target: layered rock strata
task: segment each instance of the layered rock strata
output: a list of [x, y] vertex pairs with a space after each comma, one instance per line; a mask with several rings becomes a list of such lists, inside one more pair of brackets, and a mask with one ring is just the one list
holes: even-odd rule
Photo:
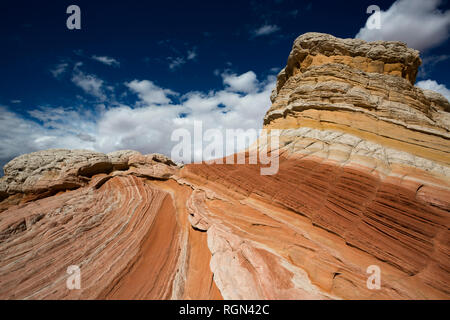
[[[5, 166], [5, 176], [0, 182], [0, 264], [0, 298], [17, 299], [377, 299], [450, 299], [450, 145], [449, 141], [450, 105], [444, 97], [434, 92], [413, 87], [420, 60], [418, 52], [398, 42], [368, 42], [352, 39], [339, 39], [326, 34], [308, 33], [297, 38], [284, 69], [280, 73], [264, 123], [266, 130], [279, 130], [278, 159], [280, 168], [275, 175], [260, 175], [262, 165], [192, 164], [182, 168], [160, 155], [145, 155], [132, 151], [121, 151], [106, 155], [85, 151], [49, 150], [19, 157]], [[81, 271], [81, 290], [67, 290], [67, 268], [77, 264]], [[368, 266], [378, 266], [381, 272], [380, 289], [367, 287]]]

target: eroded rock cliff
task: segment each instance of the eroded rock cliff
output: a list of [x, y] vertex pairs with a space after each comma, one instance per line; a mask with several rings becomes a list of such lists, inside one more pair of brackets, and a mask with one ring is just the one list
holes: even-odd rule
[[[275, 175], [260, 175], [260, 165], [192, 164], [182, 168], [160, 154], [142, 155], [134, 151], [121, 151], [106, 155], [87, 151], [49, 150], [22, 156], [4, 166], [5, 176], [0, 183], [0, 298], [19, 299], [170, 299], [450, 299], [450, 145], [449, 140], [450, 104], [442, 95], [413, 86], [420, 62], [419, 53], [398, 42], [368, 42], [352, 39], [339, 39], [326, 34], [309, 33], [296, 38], [286, 66], [280, 73], [264, 123], [265, 129], [280, 129], [279, 170]], [[66, 268], [71, 265], [79, 265], [83, 282], [80, 290], [68, 290]], [[368, 289], [367, 267], [377, 265], [381, 271], [381, 289]]]

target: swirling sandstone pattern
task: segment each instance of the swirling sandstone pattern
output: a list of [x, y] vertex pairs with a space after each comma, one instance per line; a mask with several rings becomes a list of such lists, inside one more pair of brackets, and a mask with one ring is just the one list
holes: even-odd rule
[[[186, 290], [195, 282], [196, 286], [193, 290], [198, 298], [208, 298], [221, 297], [214, 285], [207, 263], [209, 259], [208, 250], [200, 250], [198, 258], [195, 251], [192, 255], [199, 261], [189, 261], [192, 248], [204, 248], [206, 244], [203, 237], [191, 231], [184, 211], [177, 210], [177, 206], [170, 194], [147, 179], [125, 171], [116, 172], [109, 175], [101, 174], [94, 176], [86, 187], [11, 207], [2, 213], [0, 223], [0, 277], [1, 281], [0, 298], [25, 299], [55, 299], [150, 298], [154, 299], [189, 298], [190, 291]], [[78, 265], [82, 271], [82, 290], [69, 291], [66, 286], [67, 275], [66, 268], [71, 265]], [[174, 288], [175, 279], [185, 276], [179, 269], [182, 264], [199, 266], [199, 275], [191, 274]], [[179, 188], [180, 199], [186, 193], [188, 188]]]
[[[285, 68], [280, 73], [264, 123], [265, 129], [280, 129], [279, 170], [275, 175], [260, 176], [260, 165], [191, 164], [181, 168], [160, 154], [142, 155], [134, 151], [120, 151], [106, 155], [84, 151], [50, 150], [19, 157], [5, 167], [5, 176], [0, 182], [0, 248], [0, 299], [387, 299], [450, 299], [450, 145], [449, 140], [450, 104], [442, 95], [413, 86], [420, 62], [419, 53], [398, 42], [367, 42], [353, 39], [339, 39], [325, 34], [307, 33], [296, 40]], [[81, 290], [68, 290], [66, 268], [71, 265], [81, 266]], [[367, 287], [367, 266], [376, 265], [381, 268], [381, 289], [373, 291]]]

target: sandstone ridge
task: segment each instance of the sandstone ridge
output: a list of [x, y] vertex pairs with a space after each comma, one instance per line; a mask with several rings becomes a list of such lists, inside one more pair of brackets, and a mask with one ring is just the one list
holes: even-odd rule
[[[273, 175], [260, 175], [261, 166], [202, 163], [179, 166], [165, 156], [155, 154], [145, 155], [129, 150], [106, 154], [80, 150], [46, 150], [18, 157], [5, 166], [0, 184], [0, 299], [450, 299], [450, 104], [441, 94], [415, 87], [414, 83], [420, 61], [419, 53], [398, 42], [366, 42], [354, 39], [341, 39], [318, 33], [307, 33], [296, 40], [272, 95], [272, 104], [265, 117], [264, 128], [280, 132], [278, 151], [279, 171]], [[82, 275], [81, 290], [67, 290], [67, 266], [79, 265]], [[381, 287], [376, 291], [367, 286], [368, 266], [378, 266], [381, 271]]]

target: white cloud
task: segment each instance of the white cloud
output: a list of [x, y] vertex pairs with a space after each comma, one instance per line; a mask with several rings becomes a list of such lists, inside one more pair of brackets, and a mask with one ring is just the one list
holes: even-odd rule
[[229, 90], [238, 92], [242, 92], [247, 93], [254, 92], [257, 88], [257, 79], [256, 75], [253, 71], [249, 71], [241, 75], [231, 74], [226, 73], [222, 74], [223, 82], [228, 86]]
[[259, 28], [253, 31], [253, 35], [257, 37], [260, 36], [268, 35], [276, 32], [280, 30], [280, 28], [276, 25], [264, 25]]
[[[170, 157], [172, 148], [176, 143], [169, 140], [174, 129], [183, 127], [193, 132], [194, 121], [202, 121], [204, 131], [211, 128], [219, 129], [225, 133], [225, 129], [262, 129], [264, 115], [270, 106], [270, 94], [275, 85], [276, 78], [272, 75], [263, 81], [256, 81], [256, 74], [253, 91], [245, 93], [234, 91], [224, 82], [225, 88], [217, 91], [203, 92], [190, 92], [180, 97], [180, 104], [168, 103], [163, 106], [155, 106], [144, 100], [146, 96], [139, 96], [143, 105], [149, 105], [139, 108], [133, 108], [126, 106], [109, 109], [98, 122], [97, 146], [97, 150], [107, 152], [119, 149], [134, 149], [145, 153], [154, 152], [164, 153]], [[140, 81], [134, 80], [138, 83], [152, 83], [152, 87], [156, 90], [168, 91], [157, 87], [150, 81], [146, 80]], [[243, 75], [255, 73], [251, 71]]]
[[29, 116], [37, 120], [39, 120], [43, 128], [54, 129], [72, 133], [78, 135], [81, 133], [94, 133], [96, 127], [92, 124], [95, 120], [93, 112], [85, 108], [72, 108], [54, 107], [44, 106], [28, 111]]
[[278, 67], [274, 67], [270, 69], [270, 72], [277, 73], [277, 74], [282, 70]]
[[171, 133], [174, 128], [174, 122], [182, 108], [175, 106], [168, 106], [164, 107], [150, 106], [134, 109], [127, 106], [109, 109], [98, 122], [97, 149], [106, 152], [122, 149], [132, 149], [137, 150], [143, 153], [160, 152], [164, 153], [170, 156], [170, 139]]
[[[223, 78], [224, 88], [220, 90], [207, 92], [189, 92], [180, 97], [179, 103], [172, 103], [169, 96], [177, 94], [172, 90], [159, 87], [149, 80], [135, 80], [126, 84], [130, 90], [138, 95], [138, 108], [121, 105], [106, 109], [98, 106], [99, 113], [95, 115], [87, 109], [71, 109], [42, 107], [28, 112], [36, 121], [29, 120], [5, 108], [0, 108], [0, 160], [1, 164], [20, 154], [52, 148], [87, 149], [108, 152], [121, 149], [134, 149], [144, 153], [159, 152], [170, 156], [172, 147], [179, 142], [171, 142], [171, 133], [178, 128], [186, 128], [192, 132], [194, 121], [203, 121], [204, 130], [212, 128], [221, 130], [230, 129], [258, 129], [262, 128], [264, 114], [270, 106], [270, 95], [276, 80], [273, 75], [262, 81], [258, 81], [252, 70], [242, 75], [229, 75]], [[241, 83], [235, 79], [248, 79]]]
[[450, 91], [446, 86], [442, 84], [438, 84], [436, 81], [432, 80], [428, 79], [430, 80], [425, 80], [417, 82], [416, 86], [422, 89], [432, 90], [441, 94], [449, 101], [450, 101]]
[[78, 69], [76, 65], [72, 78], [72, 82], [82, 89], [86, 93], [96, 97], [101, 100], [105, 100], [106, 96], [103, 90], [104, 81], [98, 78], [94, 75], [87, 74]]
[[197, 55], [197, 51], [196, 48], [191, 49], [193, 50], [188, 50], [187, 54], [187, 58], [185, 59], [189, 60], [192, 60], [196, 58], [198, 54]]
[[68, 63], [61, 63], [57, 65], [56, 65], [54, 69], [50, 70], [50, 71], [55, 78], [59, 78], [61, 75], [65, 73], [69, 65]]
[[182, 57], [178, 57], [174, 58], [172, 57], [168, 57], [169, 62], [169, 66], [170, 70], [174, 71], [176, 69], [186, 63], [186, 60]]
[[165, 89], [161, 88], [156, 85], [151, 81], [145, 80], [140, 81], [138, 80], [133, 80], [125, 85], [132, 91], [138, 95], [138, 96], [145, 105], [162, 104], [167, 104], [171, 102], [170, 95], [177, 95], [177, 93], [169, 89]]
[[[198, 55], [197, 53], [197, 49], [198, 48], [194, 47], [192, 49], [188, 50], [187, 51], [185, 55], [181, 55], [176, 57], [172, 57], [170, 56], [166, 58], [169, 62], [169, 70], [174, 71], [182, 66], [188, 62], [192, 60], [195, 60]], [[173, 48], [171, 49], [176, 52], [177, 54], [181, 53]]]
[[398, 0], [386, 11], [381, 11], [381, 29], [369, 29], [366, 24], [358, 33], [356, 37], [367, 41], [384, 40], [401, 41], [406, 42], [408, 46], [422, 51], [439, 45], [448, 39], [450, 23], [450, 10], [443, 12], [437, 9], [441, 2], [440, 0]]
[[[69, 112], [61, 116], [61, 120], [67, 124], [67, 127], [62, 126], [57, 128], [40, 124], [38, 122], [29, 120], [9, 110], [8, 108], [0, 106], [0, 139], [2, 142], [0, 145], [0, 165], [2, 166], [14, 157], [25, 153], [52, 148], [89, 149], [94, 149], [94, 144], [85, 142], [76, 135], [79, 134], [89, 134], [93, 132], [93, 122], [84, 116], [79, 116], [74, 112]], [[47, 110], [47, 117], [55, 120], [51, 114], [52, 110]]]
[[93, 55], [91, 58], [104, 64], [111, 66], [120, 66], [120, 62], [113, 58], [105, 56], [99, 56]]

